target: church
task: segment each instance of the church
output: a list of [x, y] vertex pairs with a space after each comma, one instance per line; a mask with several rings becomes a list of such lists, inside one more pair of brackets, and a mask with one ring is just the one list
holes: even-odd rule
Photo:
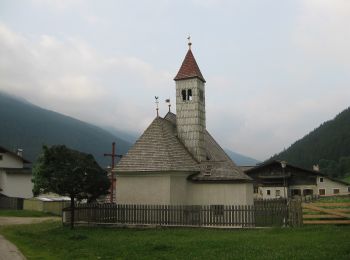
[[117, 178], [116, 198], [117, 204], [147, 204], [170, 205], [253, 205], [253, 186], [252, 179], [241, 170], [229, 157], [206, 129], [205, 92], [205, 80], [198, 66], [191, 49], [191, 43], [189, 42], [189, 48], [182, 64], [175, 78], [176, 92], [176, 115], [169, 111], [163, 118], [158, 115], [148, 127], [130, 150], [120, 161], [113, 170]]

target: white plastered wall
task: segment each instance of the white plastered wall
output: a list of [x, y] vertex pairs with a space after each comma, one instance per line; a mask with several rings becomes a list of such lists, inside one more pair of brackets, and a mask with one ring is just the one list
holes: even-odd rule
[[[350, 187], [350, 185], [346, 185], [342, 183], [336, 182], [331, 180], [326, 177], [318, 176], [317, 179], [317, 194], [319, 194], [319, 190], [321, 189], [325, 189], [325, 196], [334, 195], [334, 189], [339, 189], [339, 194], [337, 195], [344, 195], [349, 193], [348, 187]], [[323, 178], [323, 182], [320, 182], [320, 178]]]
[[[263, 187], [259, 187], [258, 190], [258, 194], [255, 194], [255, 197], [261, 199], [270, 199], [283, 198], [288, 196], [288, 189], [287, 187], [279, 186], [267, 187], [269, 186], [265, 186]], [[270, 191], [270, 195], [268, 195], [268, 190]], [[279, 191], [279, 196], [277, 195], [277, 191]]]
[[117, 176], [116, 189], [116, 200], [118, 204], [156, 204], [165, 205], [170, 203], [170, 176], [166, 175], [166, 176], [155, 175], [151, 176], [149, 175], [145, 176], [135, 175], [130, 175], [126, 176]]
[[20, 159], [10, 154], [6, 153], [0, 153], [1, 156], [2, 154], [2, 158], [0, 161], [0, 168], [23, 168], [23, 161]]
[[189, 183], [188, 188], [188, 204], [195, 205], [253, 205], [253, 185], [250, 183]]
[[0, 173], [1, 175], [0, 179], [1, 183], [0, 185], [2, 190], [1, 193], [9, 197], [28, 198], [32, 198], [33, 196], [32, 192], [33, 186], [33, 184], [31, 180], [32, 178], [32, 174], [24, 173], [6, 173], [5, 171], [1, 171]]

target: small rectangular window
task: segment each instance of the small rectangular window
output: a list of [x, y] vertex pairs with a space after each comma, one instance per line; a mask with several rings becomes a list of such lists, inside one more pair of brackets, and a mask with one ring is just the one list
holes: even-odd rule
[[269, 190], [267, 190], [267, 195], [271, 195], [271, 191]]
[[0, 154], [0, 160], [3, 160], [3, 156], [4, 155]]
[[333, 194], [339, 194], [339, 189], [333, 189]]
[[324, 182], [324, 178], [322, 177], [320, 177], [320, 182]]
[[254, 193], [257, 194], [259, 190], [259, 188], [258, 187], [254, 187]]
[[280, 197], [280, 190], [276, 190], [275, 193], [276, 197]]
[[319, 194], [320, 196], [324, 196], [325, 194], [325, 189], [319, 189]]

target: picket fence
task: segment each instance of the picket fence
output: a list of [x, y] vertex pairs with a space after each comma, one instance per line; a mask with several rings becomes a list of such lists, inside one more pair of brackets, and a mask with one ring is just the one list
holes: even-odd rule
[[[131, 205], [109, 204], [82, 204], [76, 205], [74, 216], [74, 224], [95, 225], [109, 225], [114, 224], [121, 225], [144, 225], [167, 226], [182, 226], [205, 227], [256, 227], [279, 226], [300, 226], [302, 223], [302, 215], [300, 201], [293, 203], [276, 203], [272, 204], [262, 203], [255, 205]], [[63, 211], [63, 224], [70, 224], [70, 219], [71, 209], [66, 207]]]

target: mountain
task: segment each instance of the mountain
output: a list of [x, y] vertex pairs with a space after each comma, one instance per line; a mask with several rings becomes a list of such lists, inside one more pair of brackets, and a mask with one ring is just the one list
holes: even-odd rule
[[321, 171], [334, 177], [342, 177], [350, 173], [350, 107], [349, 107], [337, 115], [335, 118], [324, 123], [301, 139], [297, 141], [284, 151], [272, 157], [271, 159], [276, 159], [285, 160], [291, 163], [302, 167], [309, 168], [316, 164], [319, 164]]
[[36, 106], [20, 98], [10, 96], [4, 93], [0, 92], [0, 145], [8, 149], [13, 151], [19, 148], [24, 150], [23, 154], [25, 158], [33, 162], [41, 151], [42, 145], [46, 145], [63, 144], [71, 148], [87, 153], [91, 153], [102, 167], [109, 166], [111, 161], [110, 157], [104, 157], [103, 154], [111, 152], [111, 145], [114, 140], [117, 144], [117, 153], [125, 154], [132, 144], [120, 138], [101, 128], [67, 116], [48, 110]]
[[225, 151], [230, 158], [239, 166], [253, 166], [259, 163], [261, 162], [257, 160], [252, 158], [235, 152], [228, 149], [225, 149]]

